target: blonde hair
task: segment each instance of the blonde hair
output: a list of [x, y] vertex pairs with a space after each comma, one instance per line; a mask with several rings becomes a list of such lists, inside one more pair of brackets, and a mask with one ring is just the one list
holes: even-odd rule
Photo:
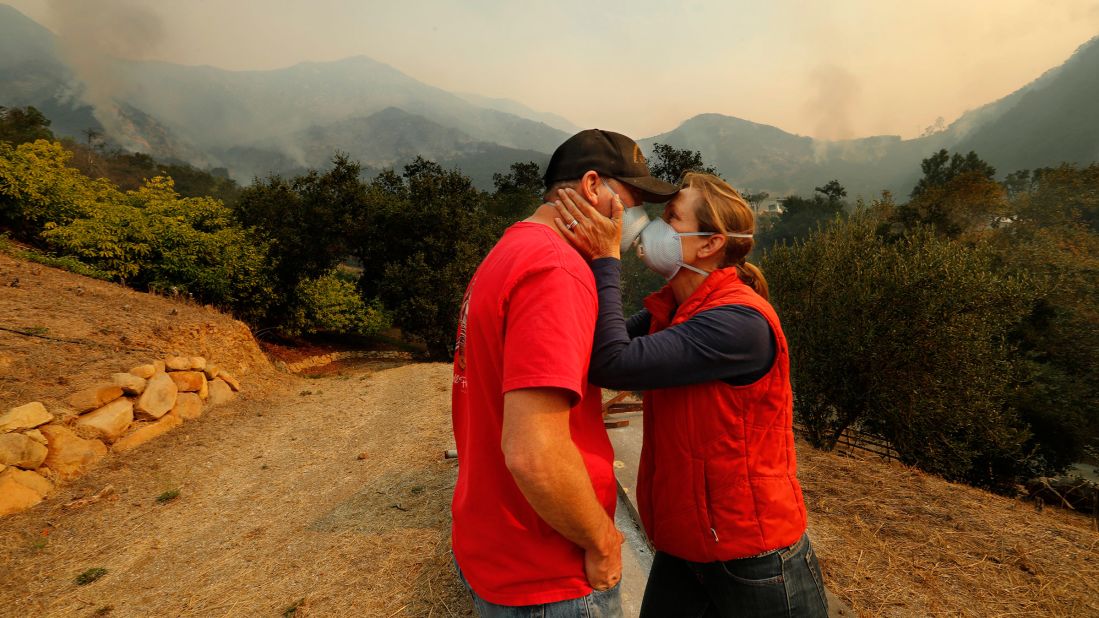
[[[699, 231], [724, 234], [733, 233], [755, 234], [755, 219], [752, 209], [740, 194], [723, 180], [711, 174], [687, 172], [680, 183], [682, 188], [692, 188], [698, 190], [702, 197], [702, 203], [695, 212], [699, 225]], [[761, 270], [745, 260], [755, 244], [753, 238], [727, 237], [720, 268], [735, 266], [742, 281], [751, 287], [764, 299], [768, 299], [768, 284]]]

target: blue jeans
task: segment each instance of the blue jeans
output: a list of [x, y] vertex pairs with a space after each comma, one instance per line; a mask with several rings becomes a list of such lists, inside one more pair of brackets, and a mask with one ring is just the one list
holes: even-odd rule
[[526, 606], [507, 606], [494, 604], [483, 599], [471, 589], [455, 560], [455, 566], [458, 576], [472, 597], [477, 614], [482, 618], [623, 618], [620, 583], [605, 591], [594, 591], [586, 596], [547, 604]]
[[707, 563], [690, 562], [662, 552], [656, 553], [644, 596], [641, 611], [641, 618], [692, 617], [793, 617], [826, 618], [828, 614], [825, 592], [818, 562], [806, 533], [795, 545], [764, 556]]

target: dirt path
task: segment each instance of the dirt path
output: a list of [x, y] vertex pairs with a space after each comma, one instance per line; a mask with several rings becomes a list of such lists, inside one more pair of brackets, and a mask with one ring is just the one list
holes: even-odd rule
[[[450, 365], [419, 365], [381, 369], [362, 364], [320, 379], [289, 378], [263, 399], [248, 395], [132, 453], [110, 458], [99, 470], [62, 489], [37, 508], [5, 519], [0, 533], [0, 616], [428, 616], [469, 615], [469, 604], [449, 565], [449, 502], [457, 466], [439, 456], [451, 444], [449, 408]], [[68, 511], [62, 505], [112, 484], [119, 498]], [[74, 583], [75, 576], [94, 566], [108, 570], [100, 580], [82, 587]], [[156, 497], [177, 488], [180, 497], [160, 505]]]

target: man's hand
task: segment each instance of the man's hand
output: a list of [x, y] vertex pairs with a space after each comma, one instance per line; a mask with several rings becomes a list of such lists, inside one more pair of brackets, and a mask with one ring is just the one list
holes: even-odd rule
[[606, 590], [620, 582], [622, 569], [621, 546], [624, 541], [624, 537], [621, 532], [616, 529], [610, 518], [607, 535], [602, 547], [585, 551], [585, 571], [589, 584], [596, 590]]

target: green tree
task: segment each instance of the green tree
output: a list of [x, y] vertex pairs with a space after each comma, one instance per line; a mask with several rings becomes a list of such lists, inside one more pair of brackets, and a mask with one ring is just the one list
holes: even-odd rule
[[835, 178], [821, 187], [816, 187], [815, 192], [820, 194], [831, 204], [842, 204], [843, 198], [847, 197], [847, 191]]
[[304, 280], [321, 278], [351, 253], [347, 230], [363, 224], [353, 219], [364, 210], [367, 201], [366, 188], [360, 179], [361, 166], [344, 155], [336, 155], [333, 160], [333, 167], [324, 173], [314, 170], [288, 181], [276, 175], [257, 181], [242, 192], [235, 209], [236, 218], [246, 227], [255, 229], [260, 237], [269, 243], [269, 256], [273, 263], [273, 274], [277, 288], [286, 292], [280, 303], [272, 307], [271, 322], [278, 325], [287, 321], [297, 301], [295, 292]]
[[741, 194], [747, 202], [751, 205], [755, 213], [759, 214], [763, 204], [770, 196], [769, 192], [763, 191], [756, 192], [746, 191]]
[[810, 198], [793, 195], [780, 199], [782, 211], [777, 218], [771, 218], [766, 228], [760, 231], [760, 248], [764, 250], [775, 245], [792, 242], [805, 237], [814, 229], [845, 214], [846, 204], [842, 198], [846, 195], [846, 191], [835, 179], [823, 186], [815, 188], [816, 194]]
[[1099, 164], [1081, 168], [1068, 164], [1034, 171], [1025, 190], [1017, 192], [1011, 203], [1012, 222], [994, 231], [989, 238], [1003, 272], [1027, 273], [1039, 296], [1026, 318], [1012, 334], [1023, 358], [1033, 367], [1032, 378], [1019, 384], [1017, 397], [1020, 412], [1034, 433], [1029, 447], [1040, 454], [1049, 471], [1057, 472], [1082, 459], [1089, 443], [1099, 438], [1099, 311], [1099, 185]]
[[372, 202], [378, 206], [371, 217], [373, 223], [354, 241], [364, 266], [361, 288], [367, 296], [377, 296], [391, 312], [395, 324], [407, 334], [422, 339], [433, 358], [448, 358], [453, 346], [460, 304], [467, 284], [480, 261], [498, 237], [498, 227], [486, 209], [486, 195], [474, 188], [469, 178], [457, 171], [444, 169], [437, 164], [418, 157], [399, 175], [388, 171], [372, 180], [370, 192], [378, 198]]
[[67, 165], [72, 156], [60, 143], [38, 140], [13, 147], [10, 143], [0, 141], [0, 225], [9, 228], [19, 239], [39, 245], [43, 242], [39, 235], [48, 227], [67, 224], [76, 219], [89, 216], [98, 209], [121, 200], [121, 193], [108, 181], [91, 179]]
[[487, 209], [490, 214], [501, 219], [508, 224], [530, 216], [541, 202], [544, 191], [543, 173], [537, 162], [512, 163], [507, 174], [493, 173], [493, 179], [495, 190], [487, 203]]
[[921, 226], [929, 226], [942, 235], [953, 238], [976, 233], [980, 234], [1000, 226], [1009, 216], [1007, 193], [1002, 185], [978, 172], [965, 172], [951, 178], [943, 184], [930, 186], [907, 203], [896, 208], [895, 219], [904, 229], [914, 229]]
[[654, 143], [652, 159], [649, 163], [650, 173], [657, 178], [673, 184], [678, 184], [686, 172], [693, 171], [719, 175], [715, 168], [704, 163], [701, 152], [688, 149], [677, 149], [668, 144]]
[[55, 138], [49, 127], [52, 122], [33, 106], [9, 108], [0, 106], [0, 141], [10, 142], [14, 146], [29, 142], [33, 142], [40, 139], [50, 141]]
[[943, 149], [921, 161], [923, 175], [918, 181], [911, 194], [912, 199], [917, 197], [932, 187], [944, 185], [956, 177], [963, 174], [971, 174], [991, 180], [995, 176], [996, 170], [972, 151], [964, 156], [958, 153], [950, 154], [947, 150]]

